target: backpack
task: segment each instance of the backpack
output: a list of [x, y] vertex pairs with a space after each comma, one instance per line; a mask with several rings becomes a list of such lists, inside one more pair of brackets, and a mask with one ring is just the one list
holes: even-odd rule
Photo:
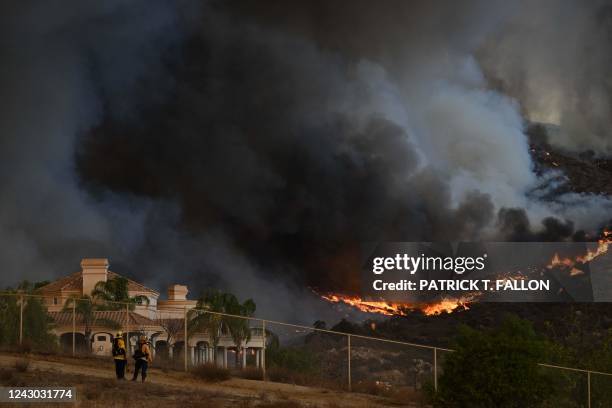
[[142, 343], [136, 350], [132, 358], [136, 360], [144, 358], [148, 355], [142, 351]]

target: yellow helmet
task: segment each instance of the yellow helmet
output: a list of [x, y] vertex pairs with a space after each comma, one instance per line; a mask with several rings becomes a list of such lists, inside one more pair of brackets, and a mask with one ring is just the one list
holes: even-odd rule
[[120, 331], [118, 331], [115, 336], [115, 338], [119, 338], [123, 337], [123, 333]]

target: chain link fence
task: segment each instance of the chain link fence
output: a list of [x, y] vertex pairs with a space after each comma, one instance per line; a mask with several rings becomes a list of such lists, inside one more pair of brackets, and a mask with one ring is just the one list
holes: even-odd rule
[[[130, 356], [142, 337], [147, 338], [154, 355], [153, 367], [186, 371], [207, 367], [222, 368], [239, 377], [399, 397], [405, 400], [414, 400], [425, 385], [436, 389], [445, 359], [453, 350], [448, 349], [328, 330], [324, 326], [310, 327], [177, 305], [159, 310], [156, 305], [93, 301], [81, 298], [41, 296], [16, 292], [0, 294], [0, 347], [45, 353], [52, 352], [76, 356], [85, 354], [107, 358], [111, 355], [112, 340], [119, 331], [126, 342]], [[612, 407], [612, 374], [560, 366], [541, 364], [541, 369], [548, 374], [556, 392], [548, 407]]]

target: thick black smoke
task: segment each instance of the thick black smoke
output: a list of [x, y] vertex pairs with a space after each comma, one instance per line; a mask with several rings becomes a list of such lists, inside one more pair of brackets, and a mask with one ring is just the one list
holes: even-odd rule
[[[183, 281], [196, 290], [210, 285], [232, 290], [242, 297], [254, 297], [263, 312], [289, 315], [314, 306], [304, 292], [307, 286], [347, 291], [357, 289], [358, 247], [362, 241], [439, 241], [492, 239], [551, 240], [575, 238], [573, 229], [597, 225], [596, 211], [608, 202], [571, 194], [551, 205], [526, 196], [541, 180], [533, 173], [521, 113], [526, 109], [487, 81], [493, 72], [482, 72], [480, 60], [493, 58], [488, 41], [521, 15], [520, 7], [480, 1], [452, 5], [397, 2], [281, 2], [76, 2], [64, 11], [38, 1], [3, 7], [1, 84], [5, 95], [0, 117], [3, 192], [0, 216], [0, 239], [8, 284], [21, 277], [37, 279], [66, 274], [85, 256], [109, 256], [113, 268], [157, 287]], [[294, 304], [294, 310], [278, 311], [277, 304]]]
[[527, 215], [523, 209], [511, 208], [502, 208], [498, 214], [498, 226], [501, 236], [506, 240], [512, 242], [551, 242], [568, 240], [571, 238], [581, 241], [585, 240], [583, 235], [583, 231], [574, 231], [573, 223], [569, 221], [562, 222], [556, 218], [548, 217], [543, 220], [541, 229], [534, 231]]
[[131, 198], [106, 195], [104, 202], [97, 202], [77, 184], [78, 176], [74, 167], [74, 153], [81, 141], [78, 135], [85, 134], [101, 119], [106, 107], [116, 115], [126, 115], [138, 101], [136, 87], [137, 81], [154, 77], [160, 79], [157, 88], [161, 92], [171, 86], [160, 59], [162, 50], [179, 41], [180, 33], [176, 26], [178, 16], [173, 6], [163, 1], [114, 1], [96, 2], [68, 1], [59, 6], [45, 1], [4, 2], [0, 7], [0, 85], [2, 95], [0, 106], [0, 183], [2, 190], [0, 202], [0, 257], [3, 262], [3, 284], [13, 284], [20, 279], [46, 279], [78, 269], [78, 258], [90, 254], [125, 254], [123, 248], [131, 248], [139, 244], [145, 199], [136, 198], [131, 206]]
[[[350, 62], [338, 54], [322, 51], [299, 36], [286, 35], [249, 25], [239, 29], [223, 16], [216, 15], [214, 20], [208, 17], [201, 30], [185, 46], [174, 73], [177, 85], [170, 104], [144, 109], [136, 123], [109, 119], [88, 137], [78, 157], [78, 169], [86, 185], [110, 188], [114, 191], [178, 201], [181, 210], [181, 227], [193, 233], [222, 230], [249, 259], [255, 260], [260, 269], [278, 276], [278, 269], [293, 268], [303, 284], [326, 286], [330, 282], [351, 284], [341, 272], [329, 269], [330, 259], [356, 249], [360, 242], [371, 240], [416, 240], [475, 239], [493, 216], [493, 207], [487, 195], [475, 192], [467, 195], [454, 209], [448, 184], [436, 171], [419, 166], [421, 161], [406, 129], [377, 112], [368, 83], [351, 72]], [[107, 157], [113, 157], [113, 166], [106, 165]]]

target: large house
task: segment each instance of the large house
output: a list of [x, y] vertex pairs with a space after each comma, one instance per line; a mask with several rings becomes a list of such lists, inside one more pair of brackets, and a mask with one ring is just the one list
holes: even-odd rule
[[[185, 341], [184, 330], [185, 315], [195, 308], [197, 301], [188, 299], [188, 286], [175, 284], [167, 288], [167, 299], [160, 299], [160, 293], [128, 278], [128, 293], [130, 297], [146, 297], [149, 301], [137, 305], [131, 310], [118, 305], [110, 310], [95, 310], [88, 318], [84, 314], [71, 311], [71, 303], [66, 304], [68, 299], [91, 294], [98, 282], [103, 282], [121, 276], [109, 270], [109, 263], [107, 259], [87, 258], [81, 261], [81, 270], [52, 282], [39, 289], [51, 316], [55, 323], [53, 329], [63, 347], [72, 349], [73, 343], [73, 331], [76, 346], [80, 351], [89, 348], [97, 355], [110, 355], [114, 333], [121, 329], [129, 339], [128, 343], [131, 350], [136, 344], [139, 335], [145, 335], [150, 339], [153, 352], [160, 358], [184, 360]], [[216, 361], [226, 367], [236, 361], [236, 357], [242, 360], [242, 367], [246, 366], [247, 354], [253, 355], [255, 365], [260, 366], [264, 338], [261, 329], [251, 328], [251, 339], [239, 348], [228, 334], [222, 334], [214, 351], [210, 336], [205, 332], [192, 334], [187, 337], [187, 358], [190, 365]]]

